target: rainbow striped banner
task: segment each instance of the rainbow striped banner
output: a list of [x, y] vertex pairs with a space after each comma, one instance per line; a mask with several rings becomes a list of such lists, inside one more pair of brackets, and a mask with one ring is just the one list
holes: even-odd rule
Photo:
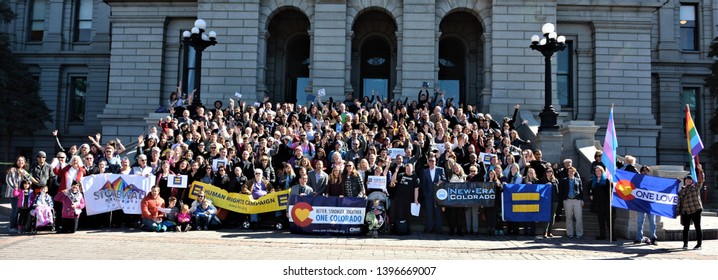
[[691, 175], [696, 182], [698, 179], [695, 170], [695, 159], [699, 154], [701, 150], [703, 150], [704, 146], [701, 140], [690, 113], [690, 108], [688, 104], [686, 104], [686, 133], [688, 150], [691, 157], [690, 162], [690, 167]]
[[606, 167], [606, 178], [612, 181], [617, 182], [614, 175], [616, 171], [616, 150], [618, 146], [613, 118], [613, 108], [612, 106], [610, 113], [603, 145], [603, 152], [601, 161]]

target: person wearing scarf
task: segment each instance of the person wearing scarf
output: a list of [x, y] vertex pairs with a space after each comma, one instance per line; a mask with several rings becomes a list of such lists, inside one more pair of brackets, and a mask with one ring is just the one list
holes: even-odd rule
[[80, 213], [81, 213], [85, 206], [85, 201], [83, 195], [80, 191], [81, 183], [75, 180], [73, 180], [70, 188], [63, 191], [56, 196], [57, 199], [62, 202], [62, 229], [58, 233], [73, 233], [77, 230]]

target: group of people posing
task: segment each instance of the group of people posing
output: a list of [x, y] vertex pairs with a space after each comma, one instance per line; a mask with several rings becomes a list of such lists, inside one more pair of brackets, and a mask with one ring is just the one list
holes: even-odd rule
[[[275, 191], [291, 189], [294, 195], [364, 197], [377, 189], [367, 189], [367, 176], [383, 176], [387, 178], [386, 190], [392, 203], [388, 210], [392, 223], [410, 220], [411, 203], [421, 204], [425, 232], [443, 233], [447, 224], [451, 235], [476, 234], [484, 232], [490, 235], [519, 234], [535, 235], [537, 223], [503, 223], [498, 199], [494, 207], [444, 208], [437, 206], [432, 194], [433, 186], [448, 182], [493, 182], [497, 193], [501, 193], [503, 184], [543, 183], [552, 185], [552, 219], [537, 232], [545, 237], [553, 237], [554, 218], [561, 207], [565, 210], [567, 235], [571, 238], [583, 238], [582, 207], [585, 202], [590, 202], [592, 211], [598, 215], [600, 228], [598, 239], [607, 239], [611, 182], [606, 179], [599, 153], [590, 173], [583, 181], [569, 158], [558, 164], [542, 160], [542, 152], [532, 148], [531, 143], [520, 138], [515, 126], [524, 125], [516, 120], [520, 106], [516, 104], [513, 116], [495, 120], [490, 114], [479, 113], [475, 106], [456, 104], [438, 89], [421, 88], [416, 100], [396, 100], [371, 97], [353, 98], [351, 94], [343, 101], [317, 99], [306, 107], [289, 103], [273, 103], [267, 99], [250, 107], [241, 99], [229, 99], [228, 107], [218, 100], [210, 110], [202, 106], [191, 109], [178, 106], [177, 98], [184, 95], [178, 91], [172, 95], [170, 114], [144, 135], [137, 137], [136, 158], [121, 157], [125, 148], [118, 138], [101, 145], [101, 135], [89, 136], [90, 143], [64, 148], [57, 139], [60, 151], [50, 164], [43, 155], [31, 169], [21, 156], [8, 174], [9, 197], [27, 181], [36, 189], [48, 187], [51, 195], [70, 189], [85, 176], [104, 173], [156, 175], [156, 185], [142, 203], [142, 225], [146, 229], [159, 231], [190, 228], [201, 229], [211, 226], [217, 210], [211, 203], [190, 198], [187, 190], [166, 187], [168, 175], [187, 175], [190, 183], [200, 181], [229, 191], [249, 194], [256, 198]], [[223, 216], [222, 224], [239, 223], [240, 215]], [[163, 222], [168, 214], [182, 216], [171, 225]], [[403, 148], [404, 154], [389, 158], [390, 148]], [[481, 152], [493, 155], [488, 165], [478, 159]], [[650, 237], [655, 244], [654, 219], [650, 218], [652, 231]], [[24, 206], [19, 198], [13, 204], [14, 211]], [[18, 216], [13, 216], [10, 227], [17, 228]], [[80, 210], [82, 205], [71, 198], [73, 207]], [[255, 226], [259, 217], [252, 215], [249, 221]], [[185, 219], [188, 212], [192, 223]]]

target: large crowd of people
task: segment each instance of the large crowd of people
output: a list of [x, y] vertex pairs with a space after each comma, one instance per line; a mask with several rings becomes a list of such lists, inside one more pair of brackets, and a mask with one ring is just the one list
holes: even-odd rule
[[[142, 217], [115, 217], [118, 223], [139, 224], [145, 229], [158, 231], [173, 230], [206, 229], [218, 210], [203, 196], [193, 200], [186, 189], [167, 188], [167, 176], [174, 174], [187, 175], [190, 183], [197, 181], [210, 184], [231, 192], [250, 194], [256, 198], [271, 192], [291, 189], [295, 195], [366, 197], [374, 189], [367, 189], [367, 176], [386, 176], [388, 197], [395, 203], [388, 210], [392, 222], [409, 221], [411, 203], [420, 203], [425, 232], [443, 234], [447, 224], [451, 235], [476, 235], [482, 232], [492, 235], [517, 234], [536, 235], [537, 223], [503, 223], [499, 200], [494, 207], [444, 208], [437, 205], [431, 194], [434, 186], [447, 182], [492, 182], [499, 194], [506, 183], [546, 183], [552, 186], [552, 221], [541, 225], [538, 234], [548, 238], [553, 237], [554, 217], [564, 209], [568, 238], [583, 238], [583, 204], [592, 200], [592, 209], [599, 217], [600, 239], [606, 239], [609, 220], [608, 191], [612, 186], [605, 176], [605, 170], [598, 153], [590, 174], [578, 174], [569, 158], [558, 164], [542, 160], [542, 152], [520, 138], [515, 126], [526, 125], [515, 120], [521, 106], [516, 105], [512, 116], [495, 118], [471, 105], [457, 104], [455, 100], [446, 99], [439, 89], [422, 88], [415, 100], [390, 100], [376, 96], [355, 98], [350, 94], [342, 101], [317, 99], [306, 107], [290, 103], [272, 103], [268, 99], [251, 105], [238, 98], [230, 99], [227, 107], [217, 100], [210, 109], [204, 107], [186, 108], [179, 88], [169, 101], [169, 114], [145, 134], [137, 137], [136, 153], [130, 158], [122, 156], [126, 149], [118, 138], [102, 143], [100, 134], [88, 137], [89, 143], [64, 147], [54, 131], [59, 150], [50, 162], [45, 152], [39, 152], [32, 167], [25, 157], [18, 157], [13, 167], [8, 170], [5, 197], [13, 197], [10, 226], [13, 231], [26, 231], [27, 215], [25, 210], [44, 201], [26, 198], [35, 190], [49, 189], [49, 194], [55, 198], [55, 210], [64, 218], [76, 220], [62, 223], [62, 230], [68, 232], [75, 230], [84, 202], [75, 191], [83, 176], [106, 173], [156, 175], [156, 185], [142, 201]], [[223, 215], [223, 224], [237, 224], [242, 215]], [[632, 156], [627, 156], [624, 169], [636, 172]], [[390, 148], [403, 148], [404, 154], [390, 159]], [[650, 242], [656, 243], [654, 220], [651, 216]], [[480, 152], [492, 155], [489, 164], [479, 160]], [[257, 217], [253, 215], [249, 222], [256, 225]], [[221, 165], [211, 164], [219, 158]], [[159, 208], [171, 208], [163, 213]]]

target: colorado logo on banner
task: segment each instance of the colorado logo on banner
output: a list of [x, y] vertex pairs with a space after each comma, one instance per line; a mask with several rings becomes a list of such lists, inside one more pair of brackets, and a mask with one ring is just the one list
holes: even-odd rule
[[542, 221], [546, 222], [550, 221], [551, 207], [551, 184], [505, 184], [502, 196], [503, 206], [503, 215], [504, 221], [519, 222], [533, 222]]
[[363, 231], [364, 220], [366, 213], [366, 199], [345, 197], [343, 198], [336, 197], [310, 196], [291, 196], [288, 208], [289, 219], [292, 232], [299, 233], [330, 234], [361, 234]]
[[658, 215], [671, 218], [675, 218], [676, 209], [678, 200], [677, 192], [679, 187], [680, 181], [676, 179], [663, 178], [638, 174], [621, 170], [616, 170], [616, 175], [617, 182], [614, 187], [614, 191], [612, 201], [612, 206], [615, 207]]

